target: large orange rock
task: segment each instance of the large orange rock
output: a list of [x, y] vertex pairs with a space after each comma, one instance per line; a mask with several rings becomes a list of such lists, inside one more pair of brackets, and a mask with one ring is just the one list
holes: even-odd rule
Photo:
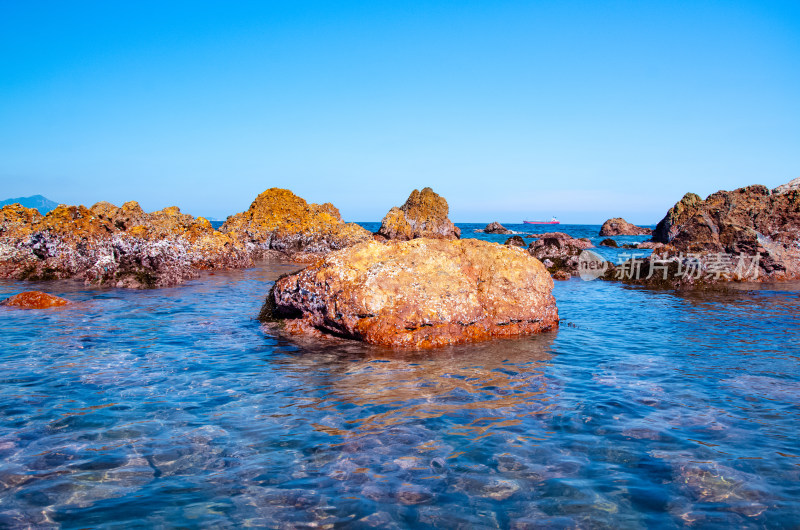
[[53, 307], [57, 307], [67, 305], [69, 301], [60, 297], [39, 291], [26, 291], [1, 301], [0, 305], [8, 306], [26, 309], [41, 309]]
[[424, 348], [534, 333], [557, 327], [558, 311], [552, 293], [553, 281], [541, 262], [524, 250], [473, 239], [451, 240], [421, 238], [408, 241], [369, 241], [329, 254], [304, 270], [278, 280], [267, 297], [261, 316], [262, 320], [288, 320], [288, 329], [312, 328], [384, 346], [408, 348]]
[[271, 188], [260, 194], [246, 211], [229, 217], [220, 230], [246, 243], [253, 244], [260, 248], [276, 250], [291, 255], [297, 253], [324, 253], [349, 246], [371, 238], [371, 233], [354, 223], [344, 223], [338, 210], [331, 204], [310, 204], [287, 189]]
[[448, 218], [449, 208], [447, 200], [435, 193], [431, 188], [427, 187], [420, 191], [415, 189], [401, 207], [393, 207], [386, 215], [377, 234], [384, 238], [394, 240], [408, 240], [423, 237], [432, 238], [455, 239], [460, 238], [460, 229], [453, 224]]

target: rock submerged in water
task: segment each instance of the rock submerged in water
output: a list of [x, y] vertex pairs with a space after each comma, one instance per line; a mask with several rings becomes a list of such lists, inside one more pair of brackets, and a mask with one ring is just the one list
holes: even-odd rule
[[652, 234], [652, 229], [641, 227], [632, 224], [621, 218], [613, 218], [605, 221], [600, 230], [599, 235], [604, 237], [608, 236], [629, 235], [648, 235]]
[[63, 298], [40, 291], [26, 291], [0, 301], [1, 306], [15, 307], [23, 309], [41, 309], [65, 306], [71, 302]]
[[420, 191], [414, 189], [402, 207], [393, 207], [382, 220], [381, 226], [376, 235], [389, 240], [409, 240], [421, 237], [443, 239], [460, 239], [461, 230], [448, 219], [449, 208], [447, 200], [435, 193], [431, 188], [427, 187]]
[[600, 243], [601, 246], [605, 246], [615, 248], [619, 248], [619, 247], [618, 243], [614, 240], [610, 238], [609, 238], [602, 240]]
[[558, 312], [552, 292], [553, 281], [541, 262], [520, 249], [472, 239], [448, 240], [422, 238], [408, 241], [369, 241], [329, 254], [304, 270], [278, 280], [268, 295], [260, 316], [260, 320], [285, 320], [289, 329], [313, 329], [382, 346], [405, 348], [426, 348], [534, 333], [552, 329], [558, 325]]

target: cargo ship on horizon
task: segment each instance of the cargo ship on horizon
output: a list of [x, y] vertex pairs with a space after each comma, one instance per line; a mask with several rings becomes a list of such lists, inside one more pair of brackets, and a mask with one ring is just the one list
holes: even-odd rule
[[551, 217], [553, 218], [549, 221], [533, 221], [523, 220], [524, 225], [525, 224], [560, 224], [560, 221], [555, 217]]

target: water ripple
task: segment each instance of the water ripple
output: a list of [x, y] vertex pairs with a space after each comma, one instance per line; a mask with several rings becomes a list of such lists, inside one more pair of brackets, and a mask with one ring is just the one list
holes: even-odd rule
[[[528, 338], [449, 348], [426, 354], [402, 354], [341, 340], [287, 339], [253, 320], [273, 279], [296, 266], [272, 261], [252, 270], [210, 274], [179, 288], [150, 291], [91, 290], [67, 281], [42, 286], [79, 303], [67, 311], [1, 310], [0, 419], [0, 527], [246, 526], [465, 527], [790, 527], [800, 524], [800, 451], [799, 303], [797, 291], [776, 289], [680, 294], [594, 282], [558, 282], [555, 292], [565, 324], [558, 331]], [[0, 282], [0, 296], [20, 291], [21, 283]]]

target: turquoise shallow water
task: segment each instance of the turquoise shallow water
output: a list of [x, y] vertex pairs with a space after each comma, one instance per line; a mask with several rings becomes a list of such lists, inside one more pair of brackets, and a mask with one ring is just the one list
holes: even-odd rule
[[[0, 527], [214, 527], [267, 526], [527, 528], [790, 527], [800, 525], [800, 325], [798, 292], [791, 286], [683, 294], [576, 280], [556, 283], [555, 292], [563, 322], [558, 331], [532, 337], [444, 349], [423, 356], [403, 355], [346, 341], [286, 341], [253, 320], [273, 279], [298, 266], [269, 261], [254, 269], [206, 275], [181, 287], [147, 291], [95, 290], [70, 281], [34, 284], [0, 281], [0, 298], [35, 286], [80, 302], [71, 308], [45, 311], [0, 310]], [[599, 228], [562, 227], [574, 235]]]

